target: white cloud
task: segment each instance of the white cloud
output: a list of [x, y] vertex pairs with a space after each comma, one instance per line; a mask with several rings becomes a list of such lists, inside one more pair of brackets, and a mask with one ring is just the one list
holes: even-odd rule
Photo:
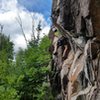
[[[43, 15], [39, 13], [34, 13], [34, 12], [32, 13], [28, 12], [24, 7], [18, 4], [17, 0], [2, 0], [0, 3], [0, 24], [3, 24], [4, 25], [4, 29], [3, 31], [6, 35], [10, 35], [12, 41], [14, 41], [15, 45], [15, 51], [17, 51], [19, 47], [26, 48], [26, 43], [23, 36], [19, 25], [16, 19], [18, 17], [18, 13], [19, 14], [22, 20], [23, 26], [24, 31], [26, 36], [28, 40], [30, 40], [32, 32], [32, 20], [31, 15], [33, 16], [34, 22], [34, 26], [37, 26], [39, 21], [40, 20], [41, 20], [42, 26], [42, 33], [45, 33], [47, 34], [49, 30], [49, 26], [46, 21]], [[41, 35], [42, 36], [44, 34], [41, 34]]]
[[2, 0], [1, 3], [1, 10], [4, 11], [8, 11], [14, 9], [12, 10], [17, 10], [17, 1], [15, 0]]
[[[48, 33], [49, 33], [50, 28], [51, 27], [47, 26], [45, 27], [44, 27], [41, 33], [45, 34], [44, 35]], [[41, 38], [43, 36], [42, 34]]]

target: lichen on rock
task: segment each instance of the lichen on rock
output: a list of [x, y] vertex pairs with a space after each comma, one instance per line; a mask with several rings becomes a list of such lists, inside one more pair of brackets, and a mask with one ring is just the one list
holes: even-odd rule
[[56, 100], [99, 100], [100, 98], [100, 74], [99, 76], [100, 70], [100, 32], [99, 34], [100, 24], [100, 15], [100, 4], [98, 0], [53, 0], [52, 9], [52, 16], [51, 14], [52, 20], [52, 25], [51, 29], [49, 33], [49, 38], [50, 38], [52, 42], [51, 51], [52, 56], [51, 65], [51, 70], [50, 81], [52, 89], [54, 95]]

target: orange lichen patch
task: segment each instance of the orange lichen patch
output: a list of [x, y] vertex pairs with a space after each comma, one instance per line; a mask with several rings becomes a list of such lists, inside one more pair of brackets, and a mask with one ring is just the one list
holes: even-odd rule
[[74, 58], [73, 62], [71, 66], [71, 68], [69, 74], [69, 79], [72, 83], [73, 82], [77, 79], [77, 77], [83, 67], [83, 55], [81, 55], [81, 51], [79, 50], [78, 50], [75, 55]]
[[76, 93], [78, 91], [78, 87], [79, 83], [77, 80], [73, 83], [72, 88], [73, 86], [72, 90], [72, 94]]
[[[78, 86], [79, 86], [79, 84], [78, 81], [77, 81], [78, 77], [83, 68], [83, 67], [84, 64], [83, 64], [84, 63], [84, 56], [83, 55], [80, 55], [80, 57], [78, 58], [77, 54], [80, 54], [78, 53], [76, 54], [76, 58], [74, 59], [75, 61], [74, 64], [71, 67], [73, 67], [73, 69], [72, 69], [73, 71], [70, 72], [71, 75], [69, 75], [69, 83], [68, 83], [68, 100], [71, 100], [71, 95], [72, 95], [78, 91]], [[73, 66], [74, 66], [74, 67]]]
[[92, 19], [93, 27], [95, 35], [100, 35], [100, 0], [91, 0], [90, 7], [90, 14]]
[[70, 78], [69, 76], [69, 80], [73, 83], [76, 81], [79, 74], [83, 68], [84, 62], [84, 56], [82, 54], [81, 57], [77, 60], [76, 61], [74, 67], [75, 65], [75, 67], [72, 72]]

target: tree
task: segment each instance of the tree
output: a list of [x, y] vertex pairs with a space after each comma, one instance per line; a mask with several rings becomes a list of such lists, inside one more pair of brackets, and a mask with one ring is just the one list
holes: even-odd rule
[[[50, 87], [48, 81], [48, 75], [49, 71], [48, 67], [47, 67], [50, 61], [50, 54], [48, 52], [48, 48], [50, 44], [50, 42], [47, 36], [44, 36], [42, 40], [36, 45], [34, 41], [33, 43], [35, 44], [31, 45], [29, 44], [28, 48], [25, 50], [20, 50], [16, 56], [16, 65], [17, 69], [20, 69], [18, 70], [17, 70], [19, 74], [18, 76], [18, 80], [19, 82], [16, 89], [17, 89], [18, 93], [20, 96], [20, 100], [47, 100], [47, 98], [52, 98], [53, 98], [51, 94], [49, 94]], [[46, 94], [48, 94], [48, 97], [47, 96]]]
[[[10, 59], [12, 60], [13, 58], [13, 44], [10, 40], [10, 37], [8, 37], [4, 35], [1, 33], [0, 34], [0, 49], [1, 55], [4, 51], [5, 52], [8, 54], [6, 55], [7, 57], [6, 56], [7, 60], [11, 60]], [[2, 58], [1, 57], [1, 59], [2, 59]]]
[[13, 72], [15, 71], [14, 67], [13, 56], [13, 42], [10, 41], [10, 37], [5, 36], [4, 34], [0, 33], [0, 99], [3, 100], [11, 100], [15, 99], [13, 100], [18, 100], [17, 96], [17, 92], [15, 88], [14, 87], [15, 82], [16, 80], [16, 76]]
[[53, 100], [53, 96], [51, 94], [51, 89], [48, 80], [48, 76], [49, 70], [48, 65], [50, 61], [50, 55], [48, 52], [48, 48], [50, 44], [50, 40], [49, 40], [48, 36], [44, 36], [41, 40], [37, 40], [40, 41], [37, 45], [34, 41], [32, 45], [29, 44], [28, 46], [29, 47], [24, 50], [20, 48], [15, 57], [15, 60], [13, 60], [13, 44], [10, 40], [10, 38], [2, 34], [0, 34], [0, 43], [2, 44], [0, 50], [0, 99], [3, 100], [40, 100], [45, 100], [50, 99], [48, 100]]
[[22, 34], [24, 37], [26, 44], [27, 46], [28, 42], [23, 28], [23, 24], [20, 16], [18, 13], [18, 18], [16, 18], [17, 21], [21, 29], [22, 33]]

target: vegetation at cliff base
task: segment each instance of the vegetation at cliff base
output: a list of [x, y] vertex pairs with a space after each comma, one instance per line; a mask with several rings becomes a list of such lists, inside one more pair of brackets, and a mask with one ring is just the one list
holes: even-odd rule
[[15, 57], [15, 61], [13, 58], [14, 57], [14, 53], [13, 46], [14, 48], [13, 42], [10, 41], [10, 37], [5, 36], [4, 34], [0, 33], [0, 100], [53, 100], [53, 98], [50, 92], [50, 87], [48, 81], [48, 79], [49, 67], [47, 67], [50, 61], [50, 55], [48, 52], [48, 48], [50, 44], [50, 39], [49, 41], [48, 36], [44, 36], [41, 40], [41, 41], [39, 40], [37, 44], [34, 40], [32, 40], [30, 41], [26, 49], [25, 50], [21, 49], [18, 51]]

